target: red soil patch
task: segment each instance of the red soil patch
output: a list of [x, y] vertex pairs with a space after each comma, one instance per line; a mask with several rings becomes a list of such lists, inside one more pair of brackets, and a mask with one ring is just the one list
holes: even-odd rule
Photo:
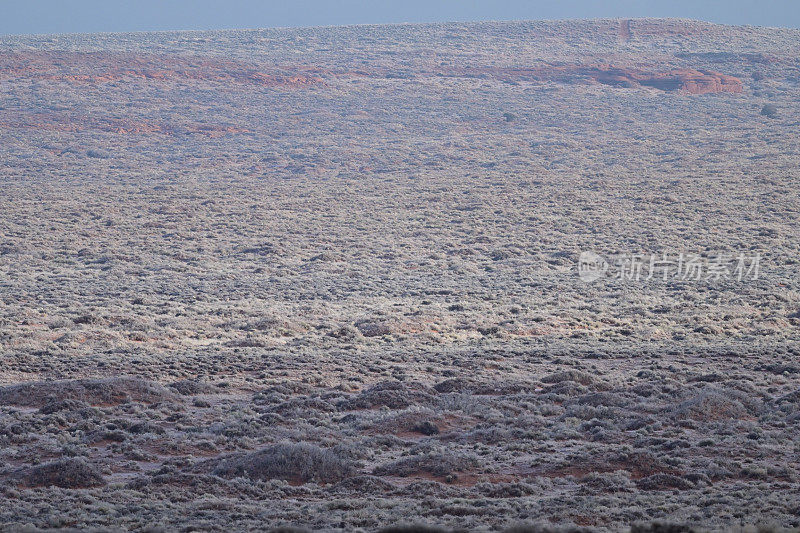
[[599, 526], [601, 521], [596, 517], [584, 515], [576, 515], [572, 517], [572, 518], [576, 525], [584, 527], [592, 527]]
[[168, 81], [197, 81], [273, 87], [302, 88], [323, 84], [324, 72], [317, 68], [298, 67], [287, 70], [277, 68], [261, 69], [256, 66], [231, 60], [161, 54], [133, 54], [102, 52], [77, 53], [73, 52], [41, 52], [0, 53], [0, 79], [13, 79], [52, 80], [70, 83], [98, 84], [139, 80]]
[[593, 457], [589, 456], [577, 458], [567, 461], [560, 465], [550, 466], [535, 470], [532, 473], [548, 477], [563, 477], [571, 475], [577, 478], [583, 478], [592, 473], [609, 473], [622, 470], [629, 471], [632, 479], [642, 479], [657, 474], [681, 475], [679, 471], [663, 463], [651, 455], [646, 453], [635, 452], [628, 454], [619, 454], [609, 457]]
[[448, 480], [446, 476], [440, 476], [425, 472], [418, 472], [408, 476], [393, 476], [382, 478], [390, 481], [395, 485], [403, 487], [421, 481], [431, 481], [457, 487], [467, 488], [473, 487], [479, 483], [491, 483], [495, 484], [506, 483], [514, 483], [524, 480], [524, 476], [512, 474], [490, 474], [462, 473], [464, 472], [455, 473], [453, 477]]

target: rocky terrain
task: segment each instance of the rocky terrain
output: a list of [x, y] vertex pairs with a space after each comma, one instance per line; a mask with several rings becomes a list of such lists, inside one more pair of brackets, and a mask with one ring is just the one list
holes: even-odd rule
[[[800, 31], [722, 26], [684, 20], [589, 21], [413, 25], [210, 32], [0, 37], [0, 499], [0, 531], [55, 529], [235, 531], [291, 526], [324, 531], [372, 531], [396, 524], [426, 524], [450, 530], [683, 531], [780, 530], [800, 527], [800, 190], [798, 183], [800, 96]], [[578, 257], [586, 250], [602, 254], [759, 255], [760, 273], [749, 278], [626, 279], [604, 276], [590, 284], [578, 277]]]

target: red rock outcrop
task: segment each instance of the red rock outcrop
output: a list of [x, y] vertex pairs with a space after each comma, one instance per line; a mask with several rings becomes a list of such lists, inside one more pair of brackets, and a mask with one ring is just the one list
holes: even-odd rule
[[630, 87], [641, 86], [651, 87], [665, 91], [681, 91], [691, 94], [722, 93], [741, 93], [743, 89], [742, 83], [738, 78], [711, 71], [688, 69], [681, 69], [655, 73], [617, 68], [599, 69], [588, 69], [587, 75], [597, 81], [607, 85]]
[[713, 71], [688, 69], [679, 69], [662, 72], [656, 72], [605, 65], [545, 65], [535, 67], [517, 68], [472, 68], [452, 69], [435, 73], [440, 76], [468, 77], [500, 80], [508, 82], [531, 81], [552, 81], [566, 83], [594, 82], [616, 87], [651, 87], [664, 91], [679, 91], [691, 94], [722, 93], [740, 93], [743, 89], [742, 83], [738, 78]]

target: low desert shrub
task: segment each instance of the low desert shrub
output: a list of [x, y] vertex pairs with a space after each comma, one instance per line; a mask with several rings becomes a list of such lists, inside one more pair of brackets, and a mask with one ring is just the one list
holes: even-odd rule
[[774, 104], [765, 104], [761, 110], [761, 115], [770, 118], [778, 118], [778, 107]]
[[81, 458], [69, 458], [31, 467], [22, 473], [21, 480], [24, 485], [31, 487], [45, 487], [54, 486], [69, 489], [89, 488], [105, 485], [104, 479], [100, 472], [95, 466], [91, 465]]
[[407, 477], [413, 475], [426, 473], [436, 477], [445, 477], [456, 472], [463, 472], [473, 469], [479, 465], [476, 457], [454, 455], [443, 453], [429, 453], [427, 454], [408, 457], [391, 463], [377, 467], [375, 471], [375, 475]]
[[242, 477], [259, 480], [279, 479], [295, 482], [335, 483], [356, 474], [355, 465], [348, 459], [330, 449], [324, 449], [308, 443], [281, 443], [249, 454], [231, 457], [221, 460], [211, 472], [216, 475], [227, 478]]
[[84, 402], [91, 405], [114, 405], [132, 401], [144, 403], [155, 403], [175, 399], [174, 394], [156, 383], [135, 377], [118, 377], [114, 378], [90, 379], [55, 381], [40, 381], [0, 387], [0, 405], [10, 405], [41, 408], [54, 402], [73, 400]]

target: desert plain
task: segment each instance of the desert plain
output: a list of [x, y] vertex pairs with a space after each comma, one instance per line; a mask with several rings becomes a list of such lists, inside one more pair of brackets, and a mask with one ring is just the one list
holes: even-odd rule
[[[372, 531], [405, 523], [468, 531], [733, 531], [744, 527], [778, 531], [800, 527], [800, 137], [800, 30], [723, 26], [688, 20], [644, 19], [372, 26], [228, 31], [0, 37], [0, 522], [2, 531], [75, 530], [128, 531], [243, 531], [290, 527], [319, 531]], [[587, 251], [602, 255], [759, 257], [758, 275], [677, 276], [614, 276], [612, 269], [593, 281], [579, 275], [579, 258]]]

